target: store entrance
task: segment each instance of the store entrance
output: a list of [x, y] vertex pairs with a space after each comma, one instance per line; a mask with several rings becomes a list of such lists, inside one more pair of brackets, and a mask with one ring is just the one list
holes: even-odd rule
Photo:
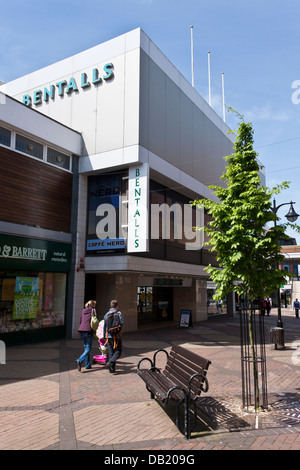
[[144, 287], [138, 287], [138, 297], [137, 301], [138, 309], [138, 324], [144, 324], [161, 321], [173, 321], [173, 288], [151, 287]]
[[156, 318], [156, 321], [173, 321], [173, 288], [171, 287], [166, 288], [158, 287], [154, 289], [154, 314]]
[[153, 288], [151, 287], [138, 287], [137, 300], [138, 320], [138, 324], [145, 324], [150, 323], [152, 322], [153, 314]]

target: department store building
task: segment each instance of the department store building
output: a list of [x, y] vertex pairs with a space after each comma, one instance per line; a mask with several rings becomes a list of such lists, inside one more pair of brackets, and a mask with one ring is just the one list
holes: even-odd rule
[[[96, 298], [99, 319], [103, 317], [112, 298], [117, 298], [125, 319], [124, 331], [137, 331], [141, 325], [167, 321], [179, 324], [182, 312], [190, 312], [194, 323], [207, 319], [213, 287], [204, 268], [209, 264], [215, 264], [214, 256], [203, 244], [203, 235], [192, 228], [207, 223], [208, 214], [191, 206], [190, 201], [200, 197], [214, 198], [208, 186], [214, 184], [221, 185], [220, 178], [225, 169], [224, 157], [233, 152], [233, 138], [222, 120], [140, 28], [25, 76], [0, 86], [0, 150], [1, 172], [0, 223], [0, 338], [23, 341], [53, 337], [76, 337], [80, 314], [86, 300]], [[232, 304], [224, 302], [222, 309], [233, 309]]]

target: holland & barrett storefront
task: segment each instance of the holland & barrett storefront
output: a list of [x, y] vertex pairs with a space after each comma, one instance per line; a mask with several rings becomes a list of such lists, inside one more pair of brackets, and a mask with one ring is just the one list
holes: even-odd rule
[[57, 339], [65, 336], [66, 320], [67, 278], [71, 268], [71, 244], [51, 241], [0, 234], [0, 339], [7, 344], [15, 344], [38, 340]]

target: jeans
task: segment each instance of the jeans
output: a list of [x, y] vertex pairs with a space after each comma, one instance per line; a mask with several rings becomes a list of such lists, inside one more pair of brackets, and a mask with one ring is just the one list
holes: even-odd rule
[[116, 348], [114, 348], [114, 339], [110, 338], [108, 338], [107, 346], [108, 352], [108, 360], [107, 364], [109, 364], [114, 371], [115, 367], [115, 364], [117, 360], [121, 356], [122, 350], [122, 342], [120, 338], [119, 337], [118, 343]]
[[89, 368], [91, 366], [90, 359], [90, 353], [92, 346], [93, 335], [87, 332], [81, 332], [80, 334], [83, 341], [84, 347], [84, 351], [81, 356], [76, 360], [81, 363], [85, 360], [85, 367]]

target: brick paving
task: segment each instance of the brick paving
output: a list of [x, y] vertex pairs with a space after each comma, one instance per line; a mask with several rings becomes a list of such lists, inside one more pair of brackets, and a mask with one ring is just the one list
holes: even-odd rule
[[[166, 451], [195, 453], [199, 450], [300, 450], [300, 347], [300, 322], [289, 309], [282, 309], [285, 332], [285, 349], [277, 350], [266, 340], [269, 411], [255, 415], [243, 411], [241, 397], [239, 318], [215, 317], [188, 329], [182, 329], [175, 325], [123, 334], [123, 354], [117, 365], [117, 372], [111, 375], [104, 365], [96, 364], [89, 370], [76, 371], [75, 360], [83, 350], [81, 340], [66, 340], [10, 347], [6, 350], [6, 364], [0, 365], [0, 450], [100, 450], [121, 455], [118, 451]], [[190, 440], [186, 441], [175, 425], [173, 406], [163, 410], [155, 400], [151, 400], [142, 380], [136, 375], [136, 365], [142, 357], [150, 357], [157, 348], [169, 348], [176, 342], [210, 359], [212, 363], [208, 374], [209, 392], [202, 399], [203, 410]], [[266, 329], [276, 326], [276, 313], [274, 308], [271, 316], [265, 318]], [[92, 354], [97, 355], [99, 350], [95, 339]], [[210, 409], [214, 422], [203, 412]], [[163, 366], [164, 355], [160, 355], [159, 362]]]

